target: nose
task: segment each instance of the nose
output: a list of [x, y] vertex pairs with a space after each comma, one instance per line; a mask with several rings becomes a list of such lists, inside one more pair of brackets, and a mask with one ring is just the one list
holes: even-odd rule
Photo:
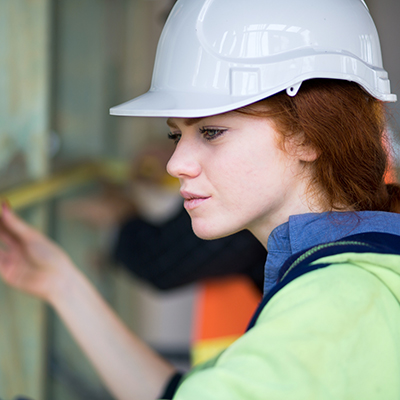
[[193, 178], [199, 175], [201, 171], [201, 166], [197, 159], [196, 152], [193, 146], [181, 139], [176, 148], [167, 165], [167, 170], [169, 174], [177, 178]]

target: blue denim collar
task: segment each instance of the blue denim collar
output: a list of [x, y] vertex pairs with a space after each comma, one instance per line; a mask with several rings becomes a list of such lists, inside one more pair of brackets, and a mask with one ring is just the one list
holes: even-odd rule
[[363, 211], [361, 212], [332, 212], [303, 214], [290, 216], [289, 221], [279, 226], [273, 230], [268, 240], [267, 246], [268, 254], [265, 269], [264, 294], [266, 294], [275, 284], [277, 280], [279, 271], [285, 260], [293, 254], [311, 247], [324, 243], [338, 240], [346, 236], [368, 232], [380, 232], [400, 235], [400, 214], [372, 211]]

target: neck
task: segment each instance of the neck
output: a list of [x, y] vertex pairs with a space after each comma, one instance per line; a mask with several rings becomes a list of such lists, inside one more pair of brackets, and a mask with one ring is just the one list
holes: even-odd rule
[[258, 239], [263, 246], [267, 249], [267, 243], [270, 235], [273, 230], [280, 225], [284, 223], [289, 221], [289, 217], [293, 215], [298, 215], [310, 213], [321, 213], [327, 211], [323, 206], [312, 205], [308, 202], [303, 202], [301, 201], [296, 203], [297, 202], [290, 203], [290, 207], [286, 209], [282, 209], [275, 213], [273, 217], [258, 221], [252, 225], [248, 228], [251, 233]]

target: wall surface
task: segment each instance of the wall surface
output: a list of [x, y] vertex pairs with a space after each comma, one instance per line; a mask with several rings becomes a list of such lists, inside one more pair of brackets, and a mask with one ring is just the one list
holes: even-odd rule
[[[0, 5], [0, 188], [18, 184], [24, 181], [46, 177], [48, 168], [47, 143], [49, 132], [49, 88], [50, 60], [49, 56], [50, 38], [50, 0], [23, 0], [7, 1], [1, 0]], [[46, 314], [43, 304], [6, 287], [0, 282], [0, 399], [10, 399], [22, 393], [26, 394], [36, 399], [43, 399], [45, 390], [46, 338]], [[25, 211], [24, 217], [38, 227], [43, 227], [45, 219], [45, 210], [39, 207]]]

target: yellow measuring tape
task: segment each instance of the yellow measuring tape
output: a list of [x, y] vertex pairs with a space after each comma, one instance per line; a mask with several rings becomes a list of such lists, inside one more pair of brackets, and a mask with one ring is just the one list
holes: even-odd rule
[[13, 209], [17, 210], [51, 198], [67, 190], [104, 178], [114, 181], [122, 182], [128, 179], [128, 163], [111, 161], [100, 161], [98, 162], [91, 162], [70, 168], [54, 174], [45, 179], [39, 180], [18, 186], [18, 187], [0, 192], [0, 198], [8, 201]]

